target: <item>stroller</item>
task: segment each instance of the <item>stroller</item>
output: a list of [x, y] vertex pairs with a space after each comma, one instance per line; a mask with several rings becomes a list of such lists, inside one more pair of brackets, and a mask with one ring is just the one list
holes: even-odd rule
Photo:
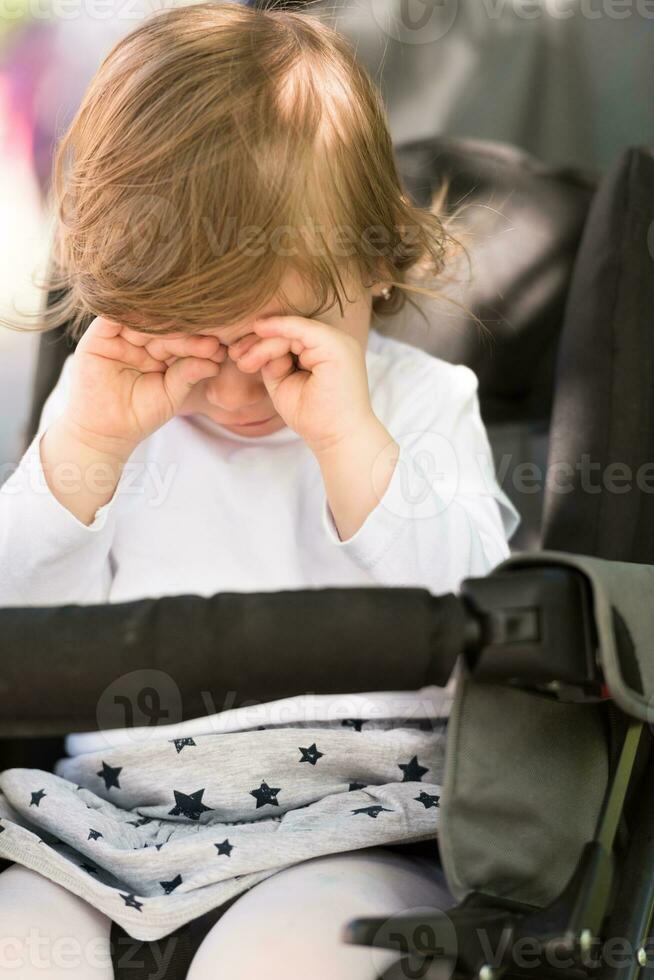
[[[1, 665], [0, 765], [48, 768], [64, 753], [63, 733], [98, 728], [96, 709], [101, 693], [136, 667], [167, 671], [179, 688], [184, 718], [204, 714], [201, 691], [222, 704], [228, 691], [235, 706], [307, 693], [342, 693], [401, 689], [448, 683], [457, 668], [454, 707], [449, 723], [438, 845], [448, 885], [458, 904], [432, 916], [343, 922], [343, 941], [397, 950], [401, 956], [383, 978], [597, 977], [607, 980], [654, 976], [654, 762], [650, 722], [654, 685], [652, 644], [654, 577], [654, 473], [654, 336], [649, 325], [654, 304], [654, 151], [630, 148], [603, 177], [544, 166], [513, 147], [487, 142], [436, 138], [396, 146], [396, 159], [408, 193], [423, 206], [442, 177], [450, 176], [450, 203], [464, 202], [474, 236], [472, 255], [475, 280], [464, 300], [494, 335], [493, 345], [450, 316], [422, 342], [434, 355], [467, 363], [479, 374], [481, 409], [495, 450], [500, 480], [524, 517], [519, 549], [485, 578], [465, 580], [458, 595], [435, 596], [419, 588], [340, 588], [172, 597], [106, 605], [0, 609]], [[41, 337], [28, 441], [36, 430], [41, 407], [72, 347], [61, 331]], [[198, 919], [165, 938], [176, 942], [168, 977], [182, 978], [204, 934]], [[252, 654], [272, 639], [281, 652], [273, 673]], [[314, 655], [308, 663], [294, 624], [299, 614], [311, 632]], [[381, 328], [420, 344], [419, 326], [409, 321]], [[148, 943], [136, 940], [143, 971], [124, 975], [148, 977]], [[239, 626], [248, 617], [247, 640]]]

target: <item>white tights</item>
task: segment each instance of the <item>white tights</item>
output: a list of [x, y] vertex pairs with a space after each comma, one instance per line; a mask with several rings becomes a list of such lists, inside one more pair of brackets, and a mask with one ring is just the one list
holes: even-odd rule
[[[252, 980], [257, 977], [275, 980], [373, 980], [400, 956], [397, 952], [343, 944], [340, 937], [342, 927], [350, 918], [442, 910], [455, 904], [437, 862], [380, 848], [366, 849], [311, 859], [286, 869], [257, 884], [233, 903], [210, 929], [197, 950], [187, 974], [188, 980]], [[73, 893], [26, 867], [14, 864], [0, 875], [0, 977], [21, 980], [114, 980], [110, 951], [111, 920]]]

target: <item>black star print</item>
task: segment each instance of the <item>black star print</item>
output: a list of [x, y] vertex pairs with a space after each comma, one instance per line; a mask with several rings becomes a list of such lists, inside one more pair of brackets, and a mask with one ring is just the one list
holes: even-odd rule
[[420, 765], [416, 756], [414, 756], [408, 764], [399, 764], [399, 768], [403, 771], [404, 774], [402, 782], [406, 782], [421, 781], [423, 775], [429, 771], [429, 769]]
[[214, 809], [205, 805], [200, 801], [205, 790], [204, 788], [188, 795], [176, 790], [173, 791], [175, 796], [176, 804], [168, 813], [171, 815], [178, 815], [182, 814], [192, 820], [198, 820], [202, 813]]
[[416, 801], [422, 803], [426, 809], [434, 807], [439, 807], [440, 796], [427, 794], [426, 792], [422, 791], [418, 797], [414, 798]]
[[39, 806], [41, 800], [47, 795], [43, 789], [32, 792], [31, 797], [30, 806], [33, 805]]
[[221, 844], [215, 843], [214, 845], [217, 849], [217, 855], [225, 855], [231, 858], [231, 852], [235, 846], [230, 844], [228, 839], [225, 839]]
[[122, 897], [125, 902], [126, 907], [132, 907], [140, 911], [141, 911], [143, 903], [137, 901], [135, 894], [129, 893], [124, 894], [119, 892], [121, 899]]
[[196, 746], [195, 740], [191, 737], [187, 737], [185, 738], [173, 739], [168, 740], [174, 744], [178, 755], [185, 746]]
[[118, 776], [122, 769], [122, 767], [113, 767], [109, 766], [103, 761], [102, 763], [103, 769], [95, 774], [105, 780], [105, 788], [109, 789], [114, 786], [120, 790], [118, 779]]
[[177, 887], [182, 883], [182, 879], [181, 874], [178, 873], [175, 878], [169, 881], [161, 881], [159, 882], [166, 894], [169, 894]]
[[89, 834], [87, 839], [89, 840], [94, 839], [92, 840], [97, 840], [98, 838], [103, 837], [102, 833], [98, 831], [93, 829], [89, 829]]
[[375, 820], [381, 812], [395, 812], [380, 805], [371, 805], [371, 806], [355, 809], [351, 811], [354, 814], [366, 814]]
[[85, 870], [89, 873], [97, 873], [98, 869], [95, 867], [91, 865], [86, 863], [81, 863], [80, 867]]
[[341, 723], [342, 726], [354, 728], [356, 731], [360, 732], [364, 723], [364, 719], [343, 719]]
[[315, 742], [308, 748], [299, 747], [299, 750], [302, 754], [302, 758], [298, 762], [308, 762], [315, 767], [318, 759], [324, 756], [318, 749]]
[[359, 790], [364, 788], [368, 785], [362, 782], [355, 781], [350, 783], [348, 787], [349, 791], [354, 791]]
[[260, 788], [256, 790], [250, 791], [250, 795], [254, 796], [257, 802], [256, 807], [257, 809], [265, 805], [279, 806], [279, 803], [276, 798], [277, 793], [280, 791], [280, 788], [271, 788], [264, 782], [262, 782]]

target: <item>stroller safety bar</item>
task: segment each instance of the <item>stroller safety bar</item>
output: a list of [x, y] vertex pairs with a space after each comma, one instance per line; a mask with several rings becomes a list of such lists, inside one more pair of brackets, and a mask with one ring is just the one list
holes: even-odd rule
[[[459, 595], [436, 596], [421, 588], [331, 588], [260, 593], [221, 593], [209, 598], [187, 595], [112, 604], [5, 608], [0, 611], [0, 735], [42, 735], [131, 725], [129, 707], [133, 699], [146, 714], [145, 725], [167, 724], [216, 710], [302, 694], [354, 693], [375, 690], [417, 690], [427, 685], [445, 685], [460, 654], [477, 680], [534, 689], [562, 700], [592, 700], [609, 695], [602, 674], [606, 666], [629, 712], [640, 718], [649, 705], [640, 674], [654, 678], [654, 670], [641, 671], [630, 628], [603, 590], [602, 574], [620, 564], [544, 551], [535, 563], [529, 556], [514, 556], [484, 579], [466, 579]], [[632, 587], [654, 585], [649, 567], [630, 565]], [[634, 701], [622, 675], [639, 688]], [[76, 690], [74, 705], [68, 691]]]
[[44, 735], [136, 725], [166, 725], [221, 710], [303, 694], [356, 693], [374, 690], [416, 690], [428, 684], [446, 684], [467, 635], [466, 609], [453, 594], [436, 598], [426, 589], [373, 587], [356, 589], [333, 588], [254, 593], [221, 593], [208, 598], [186, 595], [111, 604], [7, 608], [0, 610], [0, 735]]

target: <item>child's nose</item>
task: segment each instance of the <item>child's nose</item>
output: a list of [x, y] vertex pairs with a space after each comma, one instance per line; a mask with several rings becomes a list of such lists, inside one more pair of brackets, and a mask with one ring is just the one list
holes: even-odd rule
[[250, 374], [240, 371], [236, 364], [227, 357], [221, 364], [219, 373], [213, 384], [215, 401], [224, 409], [228, 411], [241, 409], [251, 404], [260, 403], [267, 395], [267, 390], [260, 376], [260, 372]]

